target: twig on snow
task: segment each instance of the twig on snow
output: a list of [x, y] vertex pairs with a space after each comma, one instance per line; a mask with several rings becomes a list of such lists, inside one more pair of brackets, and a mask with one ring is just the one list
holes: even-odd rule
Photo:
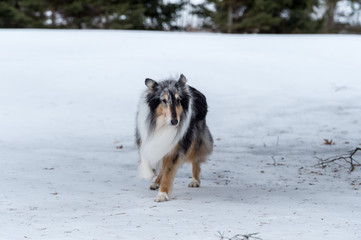
[[353, 150], [349, 151], [349, 153], [348, 155], [332, 157], [324, 159], [317, 157], [316, 158], [320, 162], [315, 166], [320, 166], [323, 168], [328, 167], [326, 166], [337, 162], [338, 161], [345, 161], [345, 162], [350, 164], [349, 172], [355, 171], [354, 170], [356, 165], [357, 166], [361, 166], [361, 163], [354, 159], [354, 155], [359, 151], [361, 151], [361, 148], [358, 147]]
[[256, 240], [262, 240], [262, 238], [254, 236], [258, 234], [259, 233], [244, 234], [246, 235], [240, 234], [238, 234], [230, 238], [229, 237], [225, 237], [219, 230], [218, 232], [218, 237], [220, 237], [220, 240], [253, 240], [251, 239]]

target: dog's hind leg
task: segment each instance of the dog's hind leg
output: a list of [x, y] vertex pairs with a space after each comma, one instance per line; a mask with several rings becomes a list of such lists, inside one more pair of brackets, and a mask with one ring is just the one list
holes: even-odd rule
[[203, 162], [199, 160], [202, 156], [202, 148], [198, 147], [203, 145], [201, 143], [200, 141], [195, 139], [189, 149], [186, 155], [186, 157], [187, 161], [192, 163], [192, 180], [189, 184], [188, 187], [193, 187], [191, 188], [199, 187], [200, 185], [200, 170], [201, 172], [200, 163]]
[[189, 184], [188, 187], [194, 188], [196, 187], [200, 187], [200, 169], [201, 171], [200, 165], [200, 161], [197, 161], [195, 158], [192, 162], [192, 180]]
[[151, 190], [155, 190], [159, 189], [162, 177], [162, 171], [160, 171], [155, 181], [153, 181], [155, 182], [151, 184], [150, 187]]

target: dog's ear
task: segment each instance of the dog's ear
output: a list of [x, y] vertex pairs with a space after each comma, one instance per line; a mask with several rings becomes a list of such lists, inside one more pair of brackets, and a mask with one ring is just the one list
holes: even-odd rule
[[149, 90], [153, 90], [153, 88], [157, 85], [159, 84], [155, 81], [149, 78], [146, 78], [145, 80], [145, 84], [148, 88]]
[[181, 84], [179, 85], [184, 85], [188, 82], [187, 81], [186, 77], [182, 74], [181, 73], [179, 80], [177, 81]]

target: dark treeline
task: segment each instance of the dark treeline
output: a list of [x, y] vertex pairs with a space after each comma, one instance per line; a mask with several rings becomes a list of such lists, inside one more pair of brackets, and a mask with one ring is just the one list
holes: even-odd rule
[[160, 30], [174, 30], [178, 28], [174, 23], [186, 2], [181, 2], [174, 4], [167, 4], [162, 1], [156, 0], [115, 0], [111, 1], [97, 0], [78, 0], [74, 1], [68, 0], [52, 0], [48, 1], [42, 0], [8, 0], [0, 2], [0, 27], [5, 28], [75, 28], [82, 29], [86, 28], [91, 29], [137, 29]]
[[[6, 0], [0, 2], [0, 28], [61, 28], [84, 29], [126, 29], [149, 30], [178, 30], [209, 31], [231, 33], [311, 33], [334, 32], [361, 32], [360, 22], [361, 0], [350, 0], [341, 2], [348, 2], [350, 10], [347, 16], [337, 13], [337, 7], [341, 0], [213, 0], [206, 0], [201, 4], [195, 5], [186, 0], [181, 0], [175, 3], [161, 0], [114, 0], [110, 1], [98, 0], [78, 0], [74, 1], [66, 0]], [[196, 27], [188, 23], [178, 24], [185, 7], [191, 16], [197, 16], [198, 23]], [[358, 19], [348, 21], [343, 19]], [[338, 21], [340, 17], [344, 21]]]

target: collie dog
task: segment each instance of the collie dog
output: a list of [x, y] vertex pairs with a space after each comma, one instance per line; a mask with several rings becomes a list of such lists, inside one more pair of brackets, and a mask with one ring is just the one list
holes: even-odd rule
[[168, 201], [170, 193], [172, 189], [174, 177], [178, 168], [185, 162], [191, 162], [193, 177], [189, 187], [200, 187], [200, 163], [205, 162], [208, 155], [213, 151], [213, 140], [210, 132], [206, 124], [207, 105], [206, 98], [203, 94], [194, 88], [186, 84], [187, 80], [182, 73], [178, 81], [174, 80], [168, 80], [157, 82], [148, 78], [144, 81], [147, 88], [142, 95], [139, 103], [137, 115], [136, 142], [138, 147], [140, 160], [138, 170], [138, 177], [150, 180], [154, 177], [157, 169], [159, 173], [153, 184], [150, 185], [150, 189], [155, 190], [159, 188], [159, 192], [154, 201], [158, 202]]

